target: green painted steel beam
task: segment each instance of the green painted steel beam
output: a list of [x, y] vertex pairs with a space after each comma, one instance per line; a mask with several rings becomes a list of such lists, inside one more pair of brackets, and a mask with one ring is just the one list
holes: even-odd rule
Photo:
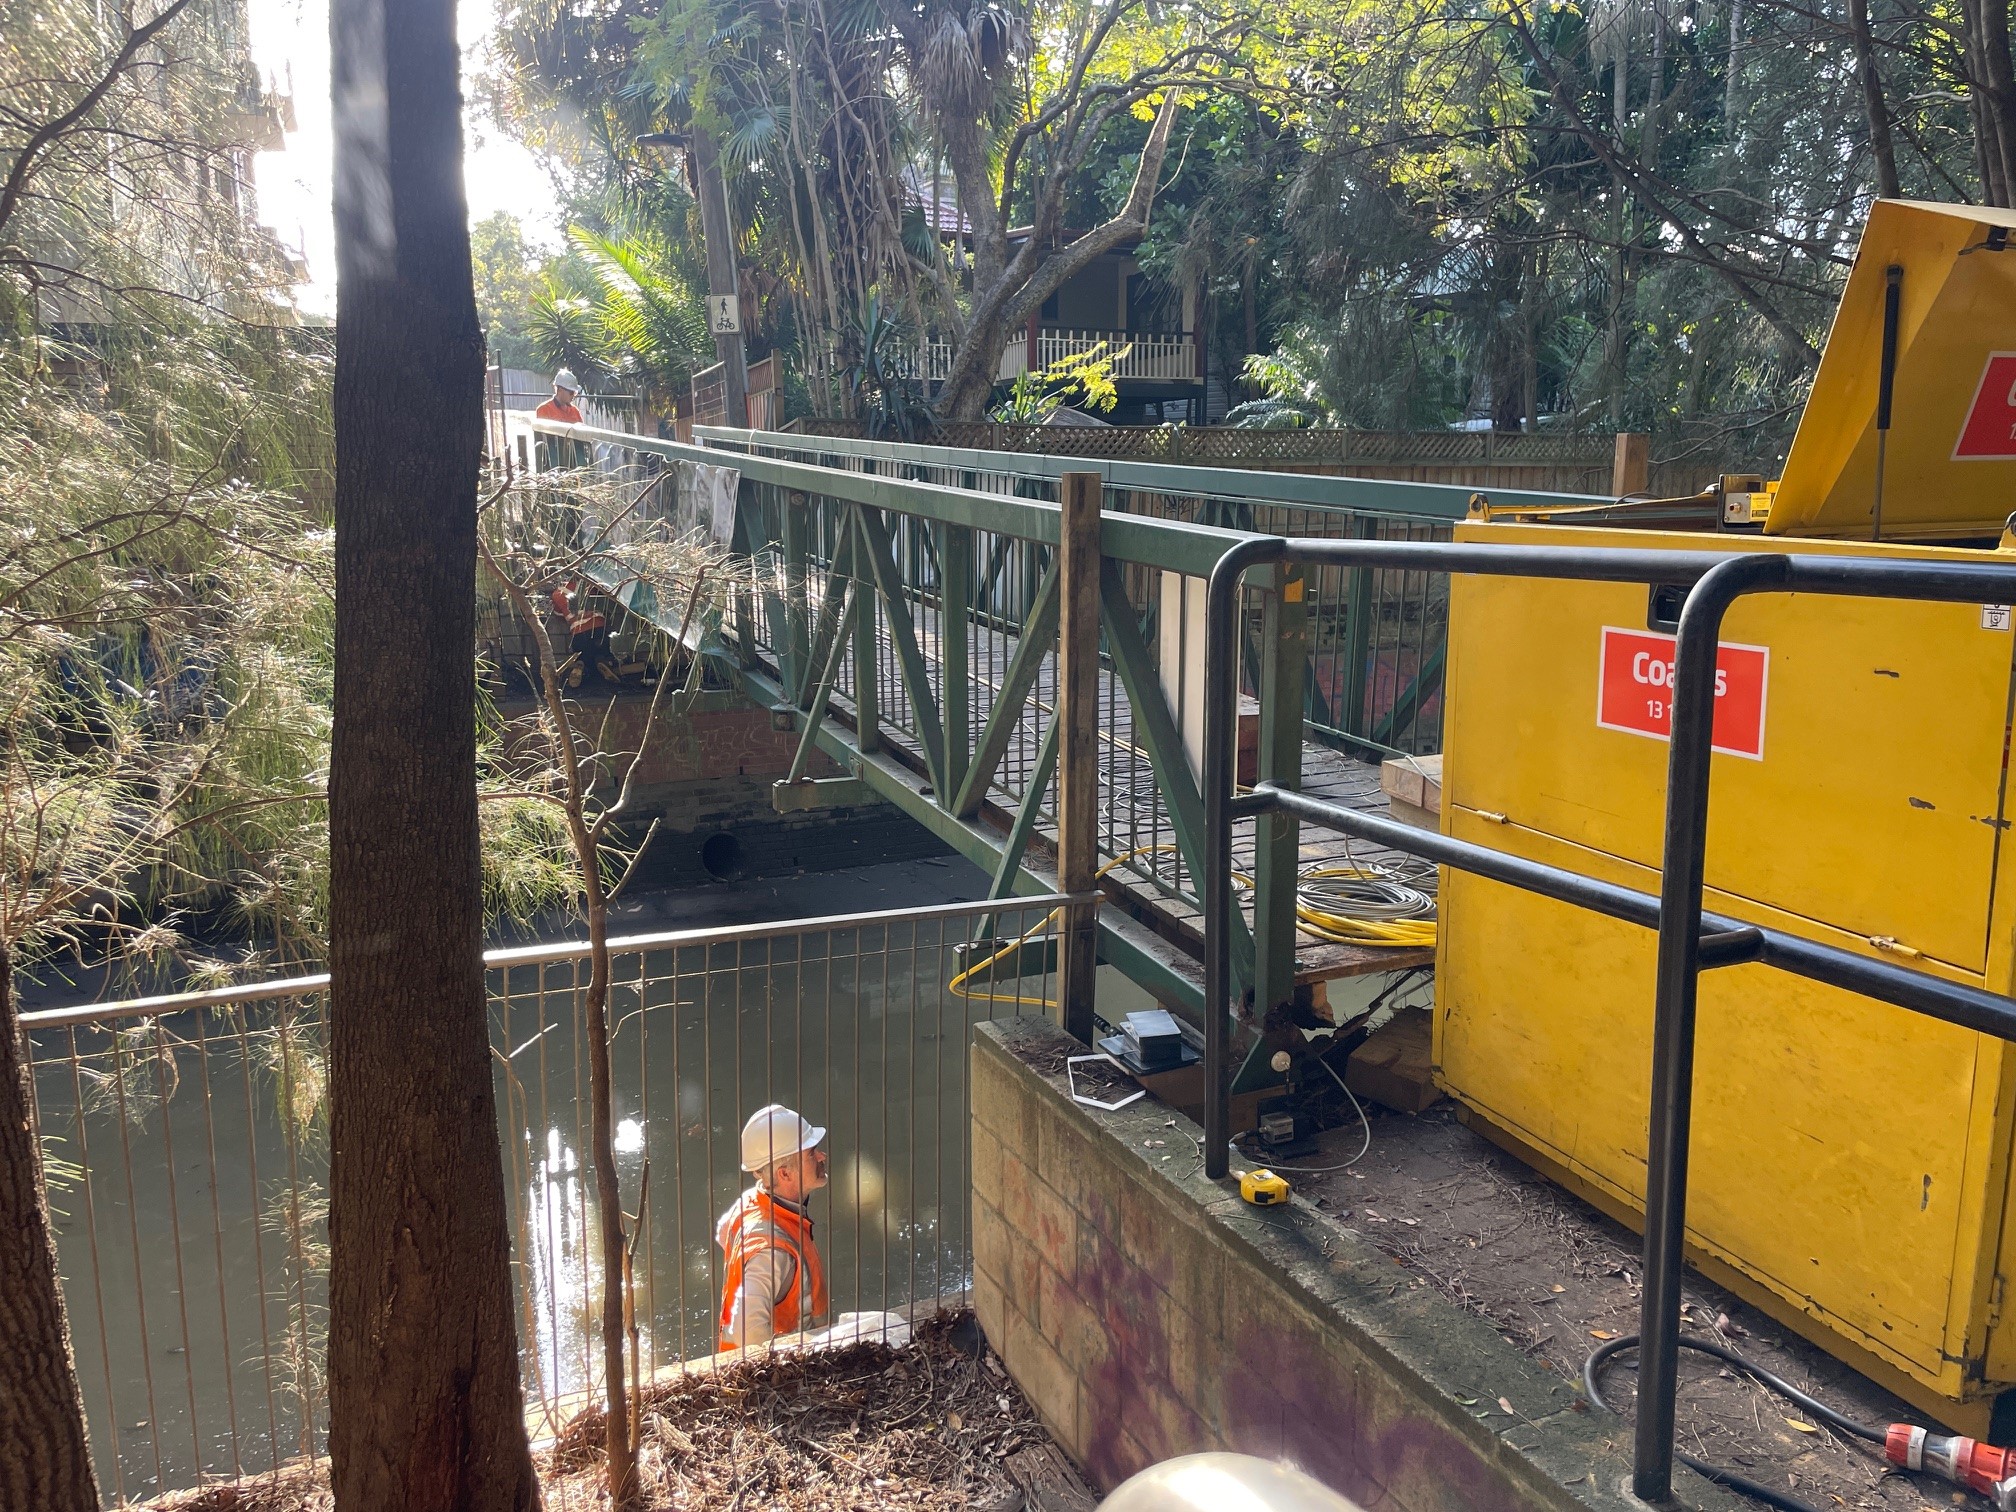
[[960, 817], [971, 817], [984, 797], [1021, 718], [1023, 707], [1039, 676], [1044, 656], [1055, 649], [1058, 614], [1057, 575], [1054, 562], [1039, 583], [1036, 598], [1026, 618], [969, 766], [951, 807]]
[[1056, 765], [1059, 747], [1058, 720], [1053, 716], [1040, 743], [1033, 771], [996, 867], [988, 894], [990, 900], [1010, 896], [1014, 875], [1018, 872], [1030, 838], [1035, 833], [1045, 793]]
[[861, 586], [856, 592], [854, 636], [854, 678], [853, 697], [856, 713], [856, 737], [861, 751], [874, 751], [880, 748], [879, 647], [879, 609], [869, 579], [857, 571], [855, 575]]
[[[1275, 584], [1265, 598], [1260, 644], [1258, 777], [1291, 792], [1302, 786], [1303, 686], [1308, 658], [1308, 621], [1305, 574], [1301, 564], [1279, 564], [1274, 568]], [[1293, 999], [1296, 971], [1298, 874], [1300, 858], [1300, 825], [1296, 819], [1276, 811], [1255, 819], [1254, 908], [1255, 951], [1254, 1008], [1256, 1023]]]
[[[913, 773], [883, 753], [861, 754], [842, 730], [828, 724], [817, 736], [818, 744], [833, 759], [854, 773], [878, 795], [918, 822], [974, 864], [991, 873], [1002, 848], [1001, 836], [975, 822], [958, 820], [937, 805]], [[1158, 1001], [1179, 1009], [1194, 1023], [1201, 1022], [1203, 999], [1200, 982], [1169, 964], [1170, 948], [1141, 926], [1110, 908], [1100, 909], [1099, 960], [1116, 967]], [[773, 707], [782, 700], [782, 689], [763, 673], [732, 667], [729, 674], [744, 688], [747, 699], [758, 707]], [[1014, 874], [1013, 897], [1054, 893], [1054, 882], [1019, 866]]]
[[780, 497], [776, 497], [777, 523], [784, 564], [785, 617], [782, 636], [777, 648], [785, 685], [794, 694], [793, 702], [803, 705], [810, 694], [813, 671], [808, 585], [809, 551], [806, 536], [811, 511], [809, 498], [802, 502], [788, 493]]
[[[786, 780], [787, 784], [796, 784], [804, 778], [814, 741], [828, 709], [840, 663], [847, 647], [847, 635], [841, 621], [851, 606], [851, 601], [834, 620], [834, 632], [830, 643], [822, 648], [823, 656], [819, 666], [819, 684], [809, 703], [803, 705], [805, 726]], [[860, 590], [859, 585], [850, 583], [846, 591], [849, 596]]]
[[1370, 739], [1374, 743], [1390, 749], [1399, 749], [1394, 743], [1401, 728], [1413, 720], [1420, 706], [1440, 688], [1446, 657], [1446, 637], [1433, 645], [1407, 686], [1373, 728]]
[[[752, 492], [739, 492], [732, 536], [734, 552], [754, 562], [764, 552], [781, 552], [778, 533], [772, 530], [766, 507]], [[783, 634], [787, 618], [786, 600], [774, 587], [775, 573], [762, 573], [762, 613], [772, 637]], [[746, 660], [755, 656], [754, 624], [740, 627], [741, 652]], [[754, 619], [755, 609], [752, 603], [749, 618]]]
[[886, 524], [877, 510], [856, 510], [855, 519], [856, 534], [879, 593], [890, 636], [932, 780], [941, 802], [949, 802], [944, 731], [915, 629], [902, 577], [895, 562]]
[[939, 575], [940, 682], [944, 714], [946, 802], [951, 794], [963, 792], [971, 755], [972, 668], [971, 663], [973, 533], [965, 526], [944, 525], [935, 528]]
[[746, 450], [753, 445], [766, 451], [900, 462], [948, 470], [959, 469], [1051, 483], [1067, 472], [1096, 471], [1109, 487], [1198, 498], [1283, 504], [1297, 507], [1397, 514], [1429, 519], [1455, 520], [1466, 517], [1470, 496], [1482, 490], [1494, 501], [1513, 507], [1614, 502], [1607, 496], [1505, 488], [1478, 489], [1470, 486], [958, 448], [922, 444], [828, 438], [717, 427], [696, 427], [695, 436], [709, 444]]
[[[840, 538], [834, 549], [824, 585], [817, 618], [813, 621], [806, 665], [809, 670], [824, 667], [827, 650], [834, 637], [852, 631], [853, 625], [842, 626], [839, 622], [842, 612], [851, 612], [851, 604], [847, 597], [847, 586], [853, 579], [854, 535], [850, 509], [843, 514]], [[799, 680], [798, 706], [808, 709], [812, 691], [808, 676]]]
[[[1367, 707], [1373, 627], [1373, 572], [1369, 567], [1355, 566], [1346, 570], [1345, 622], [1342, 653], [1343, 677], [1335, 725], [1345, 736], [1363, 738], [1368, 724]], [[1375, 532], [1372, 522], [1363, 522], [1354, 534], [1368, 538]]]
[[[586, 426], [536, 421], [539, 430], [663, 458], [720, 466], [733, 463], [749, 481], [773, 484], [923, 519], [1018, 537], [1053, 546], [1057, 544], [1059, 508], [1055, 503], [845, 471], [749, 453], [732, 453]], [[1108, 512], [1102, 524], [1102, 551], [1135, 563], [1196, 576], [1207, 576], [1221, 554], [1249, 536], [1245, 533], [1140, 516]]]

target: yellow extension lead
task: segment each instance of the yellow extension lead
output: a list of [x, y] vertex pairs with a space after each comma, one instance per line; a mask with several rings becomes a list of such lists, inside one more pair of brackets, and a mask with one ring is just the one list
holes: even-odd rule
[[[1056, 1000], [1045, 997], [1033, 998], [1014, 993], [1002, 994], [989, 991], [969, 991], [965, 985], [971, 978], [1012, 954], [1030, 940], [1055, 926], [1061, 910], [1053, 910], [1034, 926], [992, 955], [956, 974], [947, 984], [947, 990], [954, 995], [972, 1001], [998, 1002], [1055, 1009], [1061, 1005]], [[1099, 868], [1094, 877], [1102, 878], [1125, 862], [1145, 854], [1175, 852], [1178, 848], [1172, 844], [1159, 844], [1135, 848], [1116, 857]], [[1004, 911], [1013, 906], [1013, 899], [1003, 899]]]

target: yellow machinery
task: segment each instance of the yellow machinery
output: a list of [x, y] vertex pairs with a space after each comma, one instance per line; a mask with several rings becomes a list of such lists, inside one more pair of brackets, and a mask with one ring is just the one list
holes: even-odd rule
[[[1711, 1275], [1956, 1429], [1987, 1433], [1998, 1394], [2016, 1389], [2016, 1046], [1752, 964], [1702, 976], [1688, 1231], [1694, 1259]], [[1707, 861], [1708, 908], [2005, 994], [2016, 993], [2016, 797], [2007, 790], [2016, 651], [2009, 607], [1759, 595], [1738, 601], [1724, 627]], [[1459, 540], [1980, 559], [2016, 506], [2016, 256], [2012, 211], [1884, 202], [1874, 208], [1782, 480], [1773, 487], [1730, 479], [1687, 532], [1604, 523], [1483, 519], [1459, 527]], [[1443, 826], [1451, 835], [1657, 893], [1665, 774], [1664, 695], [1677, 593], [1598, 583], [1466, 577], [1451, 584]], [[1652, 932], [1451, 870], [1444, 875], [1435, 1034], [1437, 1074], [1475, 1124], [1610, 1212], [1635, 1223], [1644, 1196], [1654, 947]]]

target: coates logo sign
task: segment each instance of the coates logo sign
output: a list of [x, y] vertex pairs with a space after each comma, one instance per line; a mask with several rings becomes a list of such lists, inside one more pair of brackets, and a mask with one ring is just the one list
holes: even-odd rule
[[[1671, 736], [1675, 637], [1643, 631], [1603, 627], [1597, 723], [1604, 728], [1666, 740]], [[1754, 760], [1762, 760], [1769, 652], [1768, 648], [1724, 642], [1718, 645], [1712, 749]]]
[[2008, 460], [2016, 457], [2016, 353], [1990, 353], [1952, 455], [1954, 460]]

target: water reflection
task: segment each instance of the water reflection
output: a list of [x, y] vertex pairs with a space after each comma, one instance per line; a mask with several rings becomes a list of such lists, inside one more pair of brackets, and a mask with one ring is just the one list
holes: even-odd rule
[[[965, 1261], [965, 1029], [980, 1007], [945, 994], [957, 934], [942, 929], [913, 940], [845, 935], [757, 942], [724, 950], [653, 953], [612, 989], [612, 1094], [620, 1185], [630, 1211], [645, 1192], [637, 1246], [638, 1322], [647, 1369], [712, 1352], [722, 1259], [712, 1243], [715, 1221], [749, 1183], [736, 1161], [741, 1122], [756, 1106], [781, 1101], [828, 1128], [833, 1178], [811, 1207], [837, 1311], [894, 1307], [962, 1285]], [[545, 967], [499, 995], [500, 1038], [529, 1050], [514, 1057], [504, 1103], [521, 1121], [520, 1241], [538, 1327], [528, 1363], [542, 1393], [561, 1396], [591, 1387], [598, 1368], [593, 1323], [602, 1280], [577, 1087], [586, 1085], [581, 1039], [572, 1022], [572, 968]]]
[[[154, 1021], [37, 1031], [32, 1042], [40, 1126], [65, 1175], [55, 1193], [60, 1255], [94, 1446], [109, 1493], [134, 1497], [263, 1468], [322, 1448], [326, 1257], [322, 1003], [311, 997]], [[611, 1002], [614, 1139], [622, 1199], [635, 1220], [636, 1321], [647, 1371], [712, 1353], [721, 1276], [713, 1223], [748, 1183], [737, 1162], [741, 1122], [758, 1106], [783, 1101], [829, 1129], [832, 1181], [811, 1205], [836, 1312], [885, 1310], [959, 1290], [967, 1273], [966, 1048], [968, 1025], [988, 1008], [945, 993], [966, 918], [621, 956]], [[564, 1398], [594, 1385], [601, 1274], [587, 1136], [587, 1073], [572, 964], [562, 962], [492, 973], [492, 1020], [527, 1398]], [[1007, 912], [999, 927], [1019, 933], [1042, 915]]]

